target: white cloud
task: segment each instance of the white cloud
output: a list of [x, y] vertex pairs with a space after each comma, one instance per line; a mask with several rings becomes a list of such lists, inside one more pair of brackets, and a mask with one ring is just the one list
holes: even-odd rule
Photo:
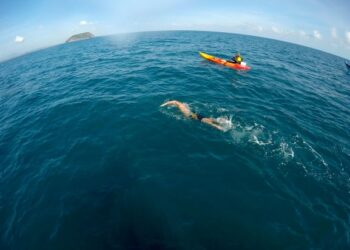
[[345, 34], [346, 38], [348, 43], [350, 44], [350, 31], [347, 31]]
[[313, 33], [314, 38], [319, 39], [319, 41], [322, 37], [321, 34], [318, 30], [314, 30]]
[[89, 25], [93, 24], [93, 22], [91, 22], [84, 20], [82, 20], [78, 23], [82, 26]]
[[15, 43], [22, 43], [24, 41], [24, 37], [18, 36], [16, 36], [14, 40]]
[[331, 30], [331, 35], [333, 39], [337, 39], [338, 35], [337, 37], [337, 32], [336, 28], [333, 27]]

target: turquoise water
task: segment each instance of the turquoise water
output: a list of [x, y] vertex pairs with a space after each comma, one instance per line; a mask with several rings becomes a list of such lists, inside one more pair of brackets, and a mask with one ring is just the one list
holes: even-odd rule
[[[57, 46], [26, 55], [0, 64], [0, 249], [258, 249], [345, 249], [350, 243], [350, 76], [341, 58], [312, 49], [278, 41], [234, 34], [199, 32], [153, 32], [105, 37]], [[191, 109], [204, 115], [225, 121], [226, 132], [219, 131], [199, 122], [185, 119], [175, 108], [159, 108], [164, 101], [176, 99], [187, 103]], [[238, 50], [253, 70], [247, 72], [239, 72], [205, 61], [198, 56], [198, 50], [226, 58]]]

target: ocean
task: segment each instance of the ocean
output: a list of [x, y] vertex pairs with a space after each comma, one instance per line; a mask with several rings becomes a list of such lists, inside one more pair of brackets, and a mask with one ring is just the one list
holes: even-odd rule
[[[347, 249], [350, 244], [350, 77], [342, 58], [306, 47], [274, 40], [235, 34], [208, 32], [174, 31], [123, 34], [64, 44], [38, 51], [0, 63], [0, 249], [268, 249]], [[193, 111], [222, 121], [226, 131], [220, 131], [201, 122], [184, 118], [175, 107], [159, 107], [164, 101], [177, 100], [186, 103]], [[223, 58], [231, 58], [238, 50], [251, 68], [250, 72], [236, 71], [204, 60], [198, 54], [198, 50]]]

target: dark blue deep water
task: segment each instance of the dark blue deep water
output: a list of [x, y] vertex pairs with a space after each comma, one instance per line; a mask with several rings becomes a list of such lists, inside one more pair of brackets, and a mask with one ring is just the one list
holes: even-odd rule
[[[346, 249], [350, 243], [350, 77], [341, 58], [316, 50], [273, 40], [231, 34], [200, 32], [152, 32], [99, 38], [57, 46], [26, 55], [0, 64], [0, 249], [248, 249]], [[162, 102], [174, 99], [186, 102], [192, 110], [225, 122], [226, 133], [199, 122], [183, 118], [177, 109], [159, 107]], [[239, 50], [253, 70], [247, 72], [239, 72], [204, 61], [198, 54], [198, 50], [226, 58]]]

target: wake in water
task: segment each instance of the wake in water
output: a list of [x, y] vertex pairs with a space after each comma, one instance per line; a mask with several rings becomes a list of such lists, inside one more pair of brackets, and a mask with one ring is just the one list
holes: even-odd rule
[[[205, 104], [198, 104], [195, 106], [204, 106], [208, 113], [226, 113], [216, 118], [204, 118], [207, 119], [212, 119], [219, 126], [221, 131], [225, 132], [229, 135], [228, 140], [229, 143], [233, 143], [245, 147], [256, 147], [257, 152], [261, 151], [262, 157], [278, 159], [278, 160], [282, 166], [293, 161], [297, 166], [301, 166], [305, 174], [309, 174], [315, 177], [322, 175], [326, 176], [329, 175], [328, 165], [325, 161], [320, 153], [318, 152], [307, 142], [299, 135], [293, 136], [282, 136], [279, 131], [275, 130], [272, 131], [257, 123], [249, 124], [237, 120], [233, 120], [233, 115], [226, 115], [229, 111], [224, 108], [218, 108]], [[184, 111], [185, 116], [172, 112], [168, 109], [160, 109], [163, 113], [177, 119], [186, 119], [186, 116], [191, 116]], [[183, 103], [188, 112], [190, 112], [190, 105]]]
[[[164, 111], [166, 114], [178, 119], [185, 118], [185, 117], [203, 121], [204, 119], [208, 119], [210, 122], [204, 122], [229, 134], [231, 139], [230, 141], [236, 144], [245, 145], [257, 145], [262, 151], [264, 156], [268, 158], [273, 157], [281, 158], [281, 164], [288, 162], [294, 158], [295, 154], [293, 149], [288, 142], [275, 131], [272, 133], [268, 131], [265, 127], [256, 123], [252, 125], [247, 125], [237, 121], [233, 121], [233, 115], [223, 115], [215, 118], [205, 118], [198, 114], [191, 111], [190, 107], [188, 104], [175, 101], [168, 101], [161, 105], [161, 107], [170, 106], [177, 106], [184, 116]], [[220, 113], [227, 113], [227, 110], [223, 108], [215, 108], [208, 105], [204, 105], [208, 111], [212, 113], [213, 109]]]
[[237, 121], [233, 121], [231, 115], [229, 119], [223, 118], [218, 119], [224, 124], [228, 124], [226, 128], [229, 133], [229, 143], [233, 143], [245, 147], [259, 146], [257, 148], [265, 158], [271, 158], [278, 159], [280, 166], [283, 166], [289, 163], [295, 162], [295, 166], [300, 166], [306, 175], [311, 176], [319, 180], [331, 177], [332, 175], [328, 164], [320, 153], [308, 142], [299, 135], [289, 136], [283, 136], [278, 130], [271, 131], [267, 129], [262, 125], [255, 123], [252, 125]]

